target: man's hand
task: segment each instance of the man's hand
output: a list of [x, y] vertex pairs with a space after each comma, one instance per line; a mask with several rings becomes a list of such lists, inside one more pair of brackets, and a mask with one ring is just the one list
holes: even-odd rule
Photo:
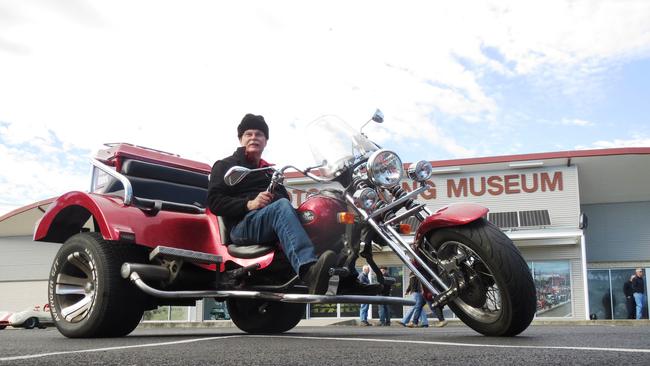
[[265, 191], [259, 193], [257, 197], [253, 200], [247, 202], [247, 207], [249, 211], [257, 210], [263, 208], [269, 204], [272, 200], [273, 198], [273, 194], [269, 192]]

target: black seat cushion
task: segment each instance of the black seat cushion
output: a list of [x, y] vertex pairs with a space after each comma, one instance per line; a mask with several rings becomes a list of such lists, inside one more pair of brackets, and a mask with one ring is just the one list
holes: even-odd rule
[[[133, 189], [133, 193], [136, 197], [141, 198], [194, 205], [198, 204], [204, 207], [207, 201], [207, 197], [208, 175], [152, 163], [129, 159], [124, 161], [121, 172], [128, 178], [131, 183]], [[121, 182], [113, 178], [101, 192], [104, 193], [119, 193], [123, 188]]]
[[207, 189], [209, 181], [208, 175], [191, 171], [138, 160], [126, 159], [122, 165], [121, 173], [128, 176], [144, 178], [174, 183]]
[[238, 258], [242, 258], [247, 259], [259, 257], [269, 253], [275, 250], [276, 246], [274, 243], [266, 243], [262, 244], [239, 245], [231, 244], [227, 246], [228, 252], [231, 256]]

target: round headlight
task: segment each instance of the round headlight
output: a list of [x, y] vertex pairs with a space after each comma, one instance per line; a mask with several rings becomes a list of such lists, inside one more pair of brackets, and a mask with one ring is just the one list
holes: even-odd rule
[[368, 169], [368, 174], [371, 181], [375, 184], [384, 188], [388, 188], [397, 185], [403, 177], [403, 168], [401, 160], [396, 154], [391, 151], [385, 150], [378, 150], [371, 155], [367, 163]]
[[368, 187], [360, 190], [356, 191], [353, 197], [356, 205], [361, 208], [365, 210], [371, 210], [375, 205], [378, 200], [378, 196], [377, 192], [373, 189]]
[[416, 181], [421, 182], [425, 181], [430, 178], [433, 172], [433, 168], [430, 162], [422, 160], [416, 163], [411, 164], [408, 169], [408, 176], [412, 179]]

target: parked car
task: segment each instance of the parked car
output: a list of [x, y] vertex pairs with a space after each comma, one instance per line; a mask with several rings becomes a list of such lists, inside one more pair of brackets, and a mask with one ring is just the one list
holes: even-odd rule
[[16, 327], [22, 327], [28, 329], [32, 329], [36, 327], [41, 328], [46, 328], [47, 325], [53, 324], [52, 317], [51, 317], [49, 304], [46, 304], [42, 307], [38, 305], [31, 308], [28, 308], [20, 312], [15, 313], [8, 318], [9, 325]]
[[9, 324], [10, 326], [9, 319], [13, 313], [11, 312], [4, 311], [0, 311], [0, 330], [5, 329]]

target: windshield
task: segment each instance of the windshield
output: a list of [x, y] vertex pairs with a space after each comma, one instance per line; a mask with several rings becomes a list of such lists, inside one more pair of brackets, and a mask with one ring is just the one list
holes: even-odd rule
[[332, 179], [336, 177], [336, 173], [360, 158], [367, 157], [379, 148], [359, 132], [355, 130], [338, 117], [329, 115], [319, 118], [308, 125], [307, 130], [310, 146], [317, 165], [326, 160], [326, 165], [320, 169], [322, 177], [326, 179]]

